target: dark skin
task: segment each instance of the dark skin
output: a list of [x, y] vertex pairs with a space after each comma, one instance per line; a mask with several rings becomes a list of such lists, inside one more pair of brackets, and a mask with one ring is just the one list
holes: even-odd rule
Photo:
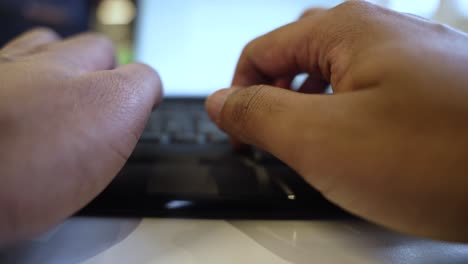
[[116, 68], [113, 48], [110, 40], [100, 35], [86, 34], [62, 41], [54, 32], [44, 29], [39, 29], [24, 34], [0, 50], [0, 144], [1, 148], [0, 157], [1, 178], [0, 193], [0, 245], [32, 237], [61, 222], [88, 203], [105, 188], [126, 162], [143, 130], [152, 109], [162, 98], [161, 82], [156, 72], [146, 65], [133, 64]]
[[[466, 35], [444, 26], [410, 15], [394, 12], [362, 1], [351, 1], [329, 10], [309, 10], [301, 20], [262, 36], [248, 44], [240, 58], [231, 89], [220, 90], [207, 100], [207, 109], [214, 121], [224, 130], [241, 141], [267, 150], [289, 165], [334, 203], [361, 217], [401, 232], [438, 239], [468, 242], [468, 233], [464, 225], [468, 222], [468, 91], [468, 50], [468, 39]], [[288, 87], [293, 76], [306, 71], [311, 77], [298, 93], [277, 87]], [[311, 94], [322, 91], [331, 82], [336, 94], [332, 96]]]
[[[351, 1], [330, 10], [311, 10], [300, 20], [256, 39], [246, 47], [239, 61], [233, 84], [236, 88], [220, 90], [207, 100], [207, 110], [215, 122], [223, 129], [243, 142], [263, 148], [283, 160], [334, 203], [366, 219], [402, 232], [439, 239], [468, 242], [465, 224], [468, 220], [468, 161], [468, 94], [467, 53], [468, 39], [466, 35], [443, 26], [408, 15], [397, 13], [360, 1]], [[99, 35], [88, 34], [65, 40], [50, 31], [42, 29], [27, 33], [0, 50], [0, 179], [0, 246], [32, 237], [59, 223], [81, 208], [106, 187], [127, 160], [141, 134], [151, 111], [161, 99], [161, 83], [156, 72], [143, 64], [133, 64], [115, 68], [113, 48], [109, 40]], [[298, 93], [287, 90], [290, 81], [295, 75], [306, 71], [312, 76]], [[329, 82], [333, 85], [336, 95], [317, 95]]]

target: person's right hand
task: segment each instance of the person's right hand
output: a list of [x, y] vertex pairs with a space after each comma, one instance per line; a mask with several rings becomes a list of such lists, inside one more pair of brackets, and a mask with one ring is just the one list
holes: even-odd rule
[[[410, 15], [395, 12], [361, 1], [351, 1], [329, 10], [311, 10], [299, 21], [288, 25], [255, 40], [246, 47], [239, 61], [233, 83], [234, 88], [218, 91], [207, 100], [207, 109], [212, 118], [221, 128], [242, 141], [263, 148], [288, 164], [332, 201], [351, 212], [375, 222], [403, 232], [447, 240], [468, 241], [468, 190], [468, 39], [466, 35], [444, 26]], [[337, 95], [318, 95], [299, 93], [273, 86], [286, 86], [295, 75], [306, 71], [310, 76], [300, 91], [307, 93], [322, 91], [329, 81]]]

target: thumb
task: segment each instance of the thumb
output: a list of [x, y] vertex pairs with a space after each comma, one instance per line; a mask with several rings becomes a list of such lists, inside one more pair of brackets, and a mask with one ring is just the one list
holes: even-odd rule
[[322, 96], [302, 94], [288, 90], [266, 85], [259, 85], [248, 87], [235, 87], [218, 91], [209, 97], [206, 103], [206, 109], [212, 120], [223, 130], [232, 136], [247, 144], [254, 145], [267, 151], [291, 165], [293, 157], [292, 153], [301, 143], [299, 137], [294, 136], [300, 131], [299, 124], [304, 125], [304, 119], [311, 120], [317, 120], [321, 118], [319, 114], [313, 113], [316, 111], [309, 108], [312, 104], [317, 110], [322, 103], [320, 102], [324, 99]]
[[231, 88], [218, 91], [209, 97], [206, 103], [206, 109], [212, 120], [223, 130], [232, 136], [247, 144], [254, 145], [272, 154], [293, 168], [318, 190], [326, 192], [334, 182], [333, 177], [322, 177], [322, 175], [329, 175], [334, 173], [336, 168], [335, 159], [350, 161], [358, 149], [363, 147], [359, 139], [366, 133], [362, 131], [361, 125], [367, 120], [366, 102], [372, 102], [373, 94], [361, 93], [351, 93], [331, 96], [325, 95], [304, 94], [285, 89], [264, 85]]

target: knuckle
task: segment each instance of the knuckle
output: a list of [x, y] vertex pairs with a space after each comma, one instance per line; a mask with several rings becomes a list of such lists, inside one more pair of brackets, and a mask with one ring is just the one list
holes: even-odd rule
[[139, 87], [143, 86], [150, 85], [162, 86], [160, 77], [158, 73], [151, 67], [145, 64], [135, 63], [137, 64], [128, 65], [127, 71], [114, 71], [108, 75], [109, 83], [123, 87], [130, 88], [129, 90], [141, 88]]
[[149, 78], [158, 82], [161, 82], [161, 78], [158, 72], [152, 67], [147, 64], [141, 63], [135, 63], [134, 65], [141, 74], [146, 77], [143, 79]]
[[0, 63], [5, 63], [14, 62], [17, 58], [17, 56], [10, 54], [2, 52], [2, 50], [0, 50]]
[[332, 10], [341, 15], [343, 14], [352, 18], [354, 18], [354, 22], [362, 21], [366, 21], [370, 19], [378, 17], [377, 13], [382, 12], [383, 9], [373, 4], [366, 1], [360, 0], [354, 0], [350, 1], [347, 1], [339, 5]]
[[439, 34], [443, 35], [447, 34], [447, 33], [452, 31], [452, 29], [448, 26], [443, 24], [437, 23], [432, 23], [431, 22], [430, 27], [432, 27], [433, 31]]
[[139, 67], [139, 69], [142, 73], [143, 77], [139, 79], [146, 83], [150, 85], [154, 92], [155, 89], [156, 90], [157, 104], [159, 104], [163, 96], [163, 82], [161, 78], [159, 73], [152, 67], [146, 64], [139, 63], [135, 64]]
[[257, 44], [259, 41], [261, 37], [257, 37], [257, 38], [249, 42], [243, 49], [242, 53], [243, 55], [247, 55], [252, 53], [255, 52]]
[[337, 8], [348, 10], [365, 10], [373, 7], [374, 5], [366, 1], [360, 0], [350, 0], [352, 1], [347, 1], [337, 6]]
[[58, 33], [51, 29], [47, 27], [37, 27], [33, 29], [28, 33], [38, 36], [45, 37], [53, 39], [58, 39], [59, 37]]
[[[360, 0], [351, 0], [343, 3], [330, 10], [329, 15], [327, 19], [338, 16], [344, 18], [338, 23], [328, 24], [327, 32], [329, 40], [329, 47], [342, 47], [341, 50], [349, 50], [351, 49], [350, 45], [353, 46], [360, 42], [376, 29], [371, 25], [375, 25], [376, 21], [381, 19], [382, 15], [383, 9], [369, 2]], [[341, 22], [346, 21], [346, 24]]]
[[114, 50], [114, 46], [112, 40], [104, 34], [92, 32], [93, 33], [85, 33], [81, 36], [84, 38], [86, 38], [90, 40], [95, 44], [93, 45], [97, 45], [101, 48], [105, 50], [109, 50], [113, 52]]
[[323, 8], [310, 8], [306, 10], [305, 10], [300, 17], [300, 18], [304, 18], [311, 17], [315, 16], [325, 11], [327, 9]]
[[159, 104], [163, 96], [163, 84], [161, 78], [159, 74], [155, 69], [150, 66], [146, 64], [140, 63], [135, 63], [127, 66], [126, 77], [121, 79], [123, 83], [124, 83], [133, 90], [137, 93], [144, 93], [150, 91], [151, 94], [156, 100], [155, 104]]
[[256, 39], [253, 40], [246, 44], [246, 45], [243, 50], [244, 52], [244, 53], [249, 51], [253, 49], [255, 45]]

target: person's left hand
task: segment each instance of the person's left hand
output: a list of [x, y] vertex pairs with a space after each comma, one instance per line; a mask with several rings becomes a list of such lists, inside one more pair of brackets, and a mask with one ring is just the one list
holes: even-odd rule
[[115, 68], [114, 48], [107, 38], [94, 34], [86, 34], [62, 41], [55, 33], [45, 29], [39, 29], [27, 33], [0, 49], [0, 245], [31, 237], [60, 222], [84, 206], [106, 187], [123, 166], [137, 142], [153, 107], [160, 101], [162, 92], [160, 78], [149, 66], [134, 64]]

